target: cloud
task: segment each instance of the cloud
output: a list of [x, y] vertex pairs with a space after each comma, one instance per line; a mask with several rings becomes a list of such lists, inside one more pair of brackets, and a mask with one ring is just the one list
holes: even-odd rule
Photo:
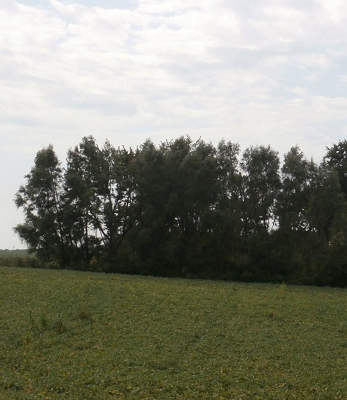
[[335, 24], [339, 24], [346, 20], [347, 16], [347, 12], [345, 4], [346, 3], [342, 0], [319, 0], [319, 2], [323, 10], [324, 14], [331, 22]]
[[[168, 1], [138, 1], [134, 7], [126, 9], [108, 9], [55, 0], [50, 0], [52, 10], [45, 10], [9, 1], [3, 11], [7, 25], [3, 28], [8, 35], [2, 36], [1, 89], [1, 106], [0, 121], [11, 131], [15, 122], [30, 129], [45, 130], [54, 137], [60, 130], [69, 131], [76, 140], [96, 126], [104, 132], [147, 132], [176, 127], [178, 134], [195, 126], [221, 129], [225, 134], [232, 125], [236, 141], [243, 137], [251, 121], [263, 116], [267, 123], [269, 133], [278, 131], [275, 124], [283, 126], [281, 132], [292, 131], [292, 124], [284, 125], [277, 119], [293, 117], [285, 107], [298, 86], [310, 94], [310, 84], [320, 81], [317, 71], [338, 71], [346, 52], [333, 42], [331, 47], [316, 47], [320, 36], [319, 22], [325, 30], [335, 22], [322, 17], [327, 4], [304, 6], [282, 1], [275, 7], [269, 2], [246, 4], [238, 1], [201, 2], [190, 0], [183, 3]], [[280, 109], [282, 113], [270, 111]], [[211, 135], [219, 134], [215, 129]]]

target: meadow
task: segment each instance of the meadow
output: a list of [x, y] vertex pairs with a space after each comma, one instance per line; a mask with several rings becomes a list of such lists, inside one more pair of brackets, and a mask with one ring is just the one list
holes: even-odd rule
[[6, 258], [13, 257], [29, 257], [28, 250], [24, 249], [8, 250], [9, 249], [3, 250], [1, 248], [0, 253], [0, 258], [8, 257]]
[[0, 267], [0, 399], [242, 399], [346, 399], [347, 390], [347, 290], [339, 289], [280, 285], [158, 278], [81, 272]]

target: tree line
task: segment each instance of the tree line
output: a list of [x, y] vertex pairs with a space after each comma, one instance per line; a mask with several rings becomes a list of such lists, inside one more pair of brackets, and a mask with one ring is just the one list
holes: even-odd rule
[[299, 283], [346, 286], [347, 279], [347, 141], [341, 141], [328, 149], [322, 162], [318, 164], [305, 156], [298, 146], [291, 148], [281, 161], [278, 153], [269, 146], [251, 146], [241, 153], [239, 145], [223, 140], [216, 146], [202, 140], [194, 141], [187, 136], [156, 145], [149, 139], [136, 149], [115, 148], [108, 140], [101, 148], [90, 135], [83, 138], [80, 144], [69, 150], [63, 167], [51, 145], [37, 152], [34, 165], [16, 194], [15, 205], [24, 211], [24, 222], [13, 229], [34, 255], [38, 266], [49, 268], [70, 268], [99, 271], [203, 278], [234, 279], [254, 281], [282, 281]]

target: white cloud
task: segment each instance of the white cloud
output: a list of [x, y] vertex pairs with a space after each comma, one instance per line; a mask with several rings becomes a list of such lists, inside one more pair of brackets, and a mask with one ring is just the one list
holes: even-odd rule
[[[178, 116], [191, 115], [191, 104], [199, 104], [206, 109], [223, 97], [226, 105], [230, 98], [242, 101], [278, 101], [272, 95], [276, 90], [280, 98], [285, 96], [286, 88], [279, 94], [283, 69], [289, 65], [306, 68], [305, 81], [315, 82], [313, 70], [330, 70], [337, 67], [343, 54], [336, 61], [332, 48], [317, 52], [300, 50], [292, 52], [291, 44], [303, 40], [314, 45], [316, 39], [307, 17], [312, 10], [289, 7], [283, 2], [274, 8], [270, 3], [253, 4], [253, 13], [247, 18], [239, 2], [199, 2], [191, 0], [184, 3], [148, 1], [139, 1], [134, 10], [105, 9], [55, 0], [50, 0], [56, 13], [8, 1], [5, 10], [7, 25], [2, 28], [6, 34], [2, 38], [3, 57], [1, 64], [2, 82], [2, 107], [7, 117], [29, 119], [47, 127], [53, 121], [59, 123], [64, 115], [64, 126], [84, 125], [91, 115], [97, 120], [107, 119], [112, 125], [112, 117], [119, 129], [129, 126], [138, 131], [146, 120], [157, 125], [163, 115], [170, 121], [185, 121]], [[214, 125], [213, 119], [208, 121], [205, 113], [206, 124]], [[82, 121], [75, 121], [79, 115]]]
[[329, 70], [337, 66], [337, 64], [333, 62], [331, 58], [324, 54], [317, 54], [307, 53], [309, 54], [298, 55], [296, 58], [297, 61], [301, 66], [309, 68], [314, 70], [315, 69]]
[[313, 82], [313, 83], [317, 82], [319, 78], [319, 74], [315, 73], [311, 74], [308, 75], [303, 78], [305, 82], [306, 81], [309, 82]]
[[346, 5], [345, 1], [341, 0], [318, 0], [321, 5], [325, 16], [330, 19], [331, 22], [335, 24], [339, 24], [345, 20], [347, 16], [347, 12]]

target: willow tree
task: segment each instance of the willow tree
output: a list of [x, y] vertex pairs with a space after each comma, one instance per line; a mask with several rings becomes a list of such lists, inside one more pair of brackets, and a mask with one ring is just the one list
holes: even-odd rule
[[131, 150], [121, 149], [116, 149], [107, 141], [101, 149], [96, 143], [94, 137], [90, 136], [82, 139], [81, 143], [68, 153], [65, 181], [66, 196], [74, 223], [76, 238], [79, 238], [79, 245], [83, 252], [85, 261], [89, 262], [92, 256], [101, 257], [115, 263], [118, 259], [118, 254], [124, 239], [136, 220], [137, 211], [134, 181], [128, 167], [135, 155]]
[[71, 248], [70, 227], [66, 219], [62, 169], [58, 158], [51, 145], [38, 152], [35, 159], [35, 163], [30, 172], [25, 176], [27, 184], [21, 185], [15, 197], [15, 202], [16, 206], [24, 211], [24, 223], [17, 225], [14, 229], [22, 241], [27, 244], [30, 252], [34, 252], [40, 259], [46, 262], [53, 262], [63, 266], [70, 262]]
[[271, 239], [270, 234], [276, 223], [275, 207], [277, 198], [281, 187], [281, 183], [279, 171], [279, 160], [278, 153], [269, 146], [248, 147], [244, 152], [240, 163], [242, 175], [241, 198], [242, 203], [241, 210], [241, 218], [243, 225], [242, 235], [248, 244], [251, 265], [262, 266], [266, 268], [271, 268], [270, 256], [271, 244]]

